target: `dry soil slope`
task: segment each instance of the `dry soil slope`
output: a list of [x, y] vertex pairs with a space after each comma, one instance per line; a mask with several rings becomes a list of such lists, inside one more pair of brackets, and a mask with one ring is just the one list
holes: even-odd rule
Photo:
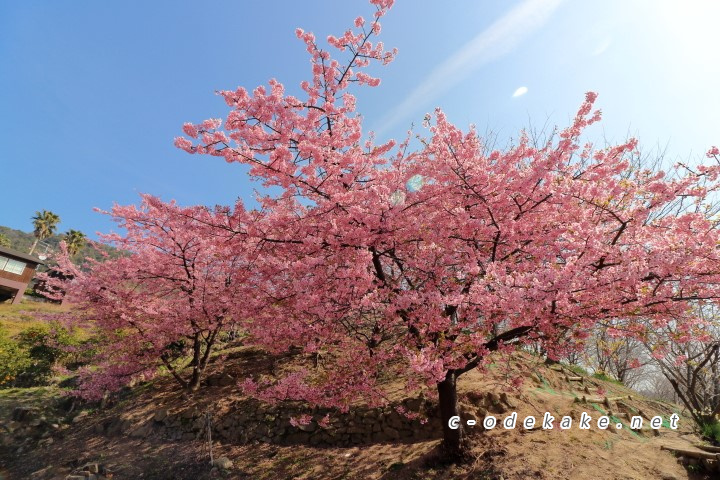
[[[201, 439], [171, 441], [149, 430], [134, 436], [127, 433], [152, 420], [159, 407], [174, 413], [189, 409], [212, 410], [218, 418], [240, 399], [235, 385], [210, 386], [194, 398], [178, 394], [169, 378], [139, 387], [122, 401], [109, 407], [86, 414], [18, 450], [7, 448], [2, 451], [5, 471], [0, 476], [3, 480], [32, 478], [41, 479], [64, 478], [89, 461], [101, 463], [115, 472], [114, 478], [189, 479], [217, 478], [260, 479], [304, 478], [311, 479], [436, 479], [445, 478], [474, 479], [488, 478], [519, 479], [659, 479], [714, 478], [719, 474], [690, 473], [671, 452], [661, 450], [662, 444], [689, 447], [699, 439], [693, 435], [690, 420], [682, 415], [677, 431], [663, 426], [657, 434], [646, 428], [638, 433], [629, 429], [628, 417], [640, 414], [648, 418], [659, 414], [667, 420], [680, 407], [649, 400], [620, 385], [584, 376], [580, 381], [575, 374], [559, 366], [547, 367], [539, 358], [519, 353], [492, 366], [485, 373], [473, 372], [461, 378], [460, 385], [463, 420], [493, 415], [500, 420], [516, 411], [520, 422], [527, 416], [541, 418], [546, 411], [558, 420], [565, 415], [574, 418], [572, 428], [525, 431], [520, 424], [510, 431], [499, 427], [483, 432], [481, 426], [472, 427], [471, 434], [476, 461], [467, 465], [444, 467], [433, 461], [438, 440], [416, 442], [374, 443], [346, 448], [303, 445], [281, 445], [256, 442], [247, 445], [214, 443], [214, 457], [226, 456], [234, 462], [233, 469], [226, 471], [209, 468], [207, 442]], [[214, 375], [224, 374], [239, 377], [244, 372], [267, 369], [268, 365], [257, 361], [257, 352], [241, 350], [212, 366]], [[110, 435], [100, 427], [111, 421], [124, 421], [124, 433]], [[596, 425], [597, 417], [607, 413], [612, 415], [611, 429], [601, 430]], [[593, 418], [590, 430], [580, 430], [576, 424], [584, 411]], [[517, 389], [509, 389], [509, 380], [518, 375], [526, 381]]]

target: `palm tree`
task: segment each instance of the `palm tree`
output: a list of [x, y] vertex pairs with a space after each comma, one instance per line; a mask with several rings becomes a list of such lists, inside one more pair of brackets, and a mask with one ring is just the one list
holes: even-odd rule
[[34, 241], [29, 253], [32, 254], [36, 247], [39, 241], [48, 238], [54, 234], [57, 225], [60, 221], [60, 217], [52, 212], [50, 211], [44, 210], [41, 212], [38, 211], [34, 217], [32, 217], [34, 228], [35, 241]]
[[76, 230], [69, 229], [64, 235], [64, 240], [66, 244], [68, 252], [71, 257], [75, 255], [85, 246], [86, 240], [86, 236], [83, 232]]

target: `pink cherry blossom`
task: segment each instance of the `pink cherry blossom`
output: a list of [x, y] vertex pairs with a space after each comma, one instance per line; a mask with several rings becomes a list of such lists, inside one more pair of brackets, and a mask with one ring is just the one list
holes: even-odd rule
[[[133, 380], [152, 378], [160, 368], [167, 370], [185, 389], [197, 390], [219, 334], [234, 329], [242, 329], [242, 319], [251, 317], [255, 286], [251, 278], [253, 259], [246, 256], [252, 245], [239, 243], [235, 229], [242, 229], [242, 205], [237, 203], [232, 219], [223, 208], [215, 211], [201, 207], [185, 208], [145, 195], [139, 208], [115, 206], [108, 214], [126, 231], [125, 235], [104, 235], [104, 240], [115, 245], [123, 255], [100, 262], [92, 261], [81, 269], [71, 263], [64, 245], [57, 259], [59, 276], [39, 276], [47, 285], [47, 295], [56, 298], [66, 296], [74, 304], [67, 320], [86, 326], [100, 338], [94, 368], [81, 371], [81, 386], [77, 393], [87, 399], [99, 399], [108, 391], [116, 390]], [[188, 354], [191, 361], [186, 370], [174, 360]]]
[[[95, 391], [117, 387], [114, 379], [152, 375], [177, 339], [188, 341], [234, 324], [247, 334], [247, 342], [271, 353], [292, 352], [297, 360], [291, 368], [242, 380], [242, 392], [266, 401], [300, 400], [345, 411], [358, 401], [372, 406], [388, 404], [387, 378], [402, 379], [406, 392], [438, 397], [443, 424], [457, 412], [457, 380], [469, 370], [479, 369], [525, 344], [540, 345], [550, 358], [559, 358], [576, 349], [598, 323], [614, 322], [613, 336], [627, 335], [640, 339], [671, 323], [685, 326], [688, 336], [701, 321], [692, 314], [691, 305], [720, 298], [720, 233], [707, 207], [719, 190], [720, 165], [681, 165], [666, 173], [637, 167], [638, 140], [597, 148], [583, 136], [587, 127], [601, 120], [596, 93], [589, 91], [569, 124], [542, 142], [523, 131], [509, 148], [493, 149], [474, 129], [455, 126], [440, 108], [427, 117], [417, 143], [409, 137], [377, 144], [358, 111], [354, 89], [380, 85], [376, 66], [390, 63], [397, 54], [375, 39], [392, 0], [372, 0], [374, 20], [327, 37], [327, 44], [299, 28], [296, 33], [310, 56], [310, 70], [298, 89], [286, 89], [274, 79], [264, 86], [219, 92], [230, 109], [226, 117], [185, 126], [175, 145], [191, 154], [206, 154], [248, 167], [249, 176], [269, 189], [257, 197], [258, 209], [182, 207], [145, 196], [141, 208], [117, 207], [111, 212], [128, 234], [105, 237], [132, 255], [93, 266], [89, 273], [78, 272], [72, 290], [88, 320], [92, 312], [109, 341]], [[462, 449], [463, 428], [443, 431], [448, 453]], [[124, 341], [111, 333], [118, 328], [132, 332]], [[408, 190], [408, 180], [422, 177], [423, 184]]]

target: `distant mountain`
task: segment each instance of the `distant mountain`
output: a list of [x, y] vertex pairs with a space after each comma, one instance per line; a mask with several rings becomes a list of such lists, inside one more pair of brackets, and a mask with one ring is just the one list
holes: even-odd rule
[[[26, 253], [28, 253], [35, 239], [34, 235], [30, 232], [25, 232], [0, 225], [0, 234], [4, 235], [10, 240], [10, 248]], [[47, 252], [51, 253], [59, 250], [59, 244], [63, 237], [63, 234], [56, 234], [40, 243], [36, 248], [34, 254], [39, 255], [45, 253], [47, 245]], [[75, 264], [82, 265], [87, 258], [100, 260], [104, 257], [93, 247], [86, 245], [80, 251], [73, 259]], [[110, 257], [116, 257], [121, 254], [117, 249], [104, 245], [99, 247], [110, 255]]]

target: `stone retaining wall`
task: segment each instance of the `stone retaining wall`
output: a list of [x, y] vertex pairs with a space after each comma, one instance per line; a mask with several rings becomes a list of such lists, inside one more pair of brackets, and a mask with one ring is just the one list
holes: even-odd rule
[[[344, 414], [336, 412], [331, 413], [328, 427], [323, 427], [318, 422], [329, 411], [316, 409], [311, 414], [313, 419], [309, 425], [291, 426], [290, 418], [309, 412], [297, 406], [283, 405], [270, 406], [253, 400], [244, 400], [236, 403], [222, 415], [210, 410], [210, 420], [213, 440], [237, 444], [243, 444], [256, 441], [286, 445], [300, 444], [336, 446], [348, 446], [374, 443], [406, 441], [410, 442], [441, 438], [442, 432], [435, 405], [420, 399], [407, 399], [401, 403], [379, 408], [355, 408]], [[140, 424], [120, 419], [108, 420], [98, 426], [98, 432], [110, 435], [125, 434], [135, 437], [144, 437], [154, 433], [173, 440], [186, 440], [206, 438], [208, 421], [207, 412], [196, 407], [190, 407], [180, 411], [156, 410], [153, 416]], [[395, 410], [401, 405], [405, 410], [419, 413], [428, 420], [423, 424], [420, 419], [409, 419]]]

